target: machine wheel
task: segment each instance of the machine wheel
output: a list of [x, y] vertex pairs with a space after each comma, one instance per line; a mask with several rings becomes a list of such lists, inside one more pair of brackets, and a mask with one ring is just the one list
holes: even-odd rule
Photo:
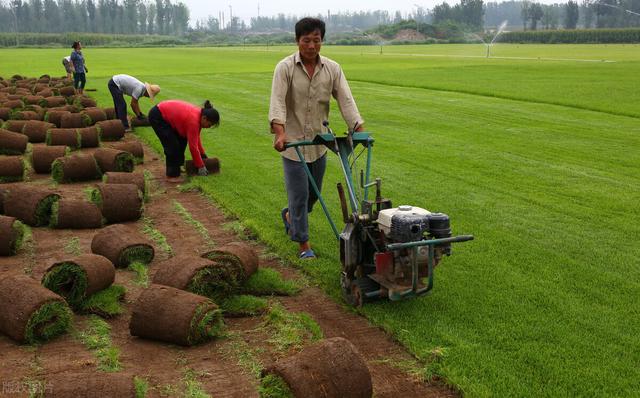
[[366, 296], [366, 292], [367, 293], [379, 290], [379, 284], [367, 277], [363, 277], [352, 280], [348, 292], [343, 290], [345, 296], [345, 300], [351, 305], [355, 307], [362, 307], [364, 303], [369, 302], [374, 300], [374, 298], [370, 298]]

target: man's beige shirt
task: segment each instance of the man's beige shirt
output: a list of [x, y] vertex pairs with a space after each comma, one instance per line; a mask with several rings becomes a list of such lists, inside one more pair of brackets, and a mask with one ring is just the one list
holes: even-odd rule
[[[298, 52], [279, 62], [274, 71], [270, 103], [269, 118], [270, 122], [284, 125], [287, 142], [313, 139], [319, 133], [326, 132], [326, 128], [322, 125], [323, 121], [328, 121], [331, 96], [335, 98], [339, 106], [343, 118], [350, 130], [364, 123], [360, 115], [343, 72], [339, 64], [320, 55], [313, 76], [309, 77]], [[326, 151], [325, 146], [305, 146], [301, 149], [306, 162], [312, 162], [320, 158]], [[282, 152], [282, 156], [295, 161], [300, 161], [294, 149], [290, 148]]]

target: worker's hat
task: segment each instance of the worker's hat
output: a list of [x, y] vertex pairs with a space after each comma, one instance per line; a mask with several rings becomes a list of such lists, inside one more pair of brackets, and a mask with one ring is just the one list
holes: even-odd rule
[[144, 85], [145, 83], [146, 90], [148, 94], [150, 99], [153, 101], [155, 97], [160, 91], [160, 86], [152, 84], [145, 82]]

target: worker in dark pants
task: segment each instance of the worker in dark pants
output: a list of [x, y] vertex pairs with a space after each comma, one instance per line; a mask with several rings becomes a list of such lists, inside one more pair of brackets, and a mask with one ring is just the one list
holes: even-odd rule
[[166, 160], [166, 181], [171, 182], [181, 182], [180, 176], [181, 168], [185, 161], [185, 150], [188, 144], [195, 167], [199, 170], [197, 175], [204, 176], [208, 175], [208, 171], [203, 161], [207, 156], [203, 147], [200, 134], [202, 128], [218, 127], [220, 119], [218, 112], [207, 99], [202, 108], [183, 101], [175, 100], [168, 100], [160, 103], [152, 108], [149, 113], [149, 121], [163, 147]]
[[144, 119], [145, 115], [141, 112], [138, 101], [140, 97], [148, 97], [153, 101], [155, 97], [160, 91], [160, 86], [147, 83], [143, 83], [137, 79], [131, 76], [122, 74], [112, 76], [108, 83], [108, 88], [112, 96], [115, 110], [116, 116], [123, 124], [125, 131], [130, 132], [131, 130], [127, 116], [127, 107], [124, 99], [124, 95], [132, 96], [130, 104], [133, 111], [137, 118]]
[[[309, 241], [309, 231], [308, 216], [318, 198], [312, 189], [304, 169], [304, 165], [293, 148], [286, 148], [286, 143], [304, 140], [313, 140], [315, 135], [324, 131], [323, 122], [329, 120], [331, 97], [335, 98], [342, 115], [350, 130], [362, 131], [364, 122], [359, 112], [345, 76], [339, 64], [319, 54], [325, 33], [325, 22], [315, 18], [303, 18], [295, 24], [295, 34], [298, 51], [278, 62], [273, 76], [269, 115], [271, 130], [274, 135], [274, 148], [281, 153], [288, 205], [281, 210], [281, 216], [286, 232], [290, 239], [298, 244], [298, 256], [302, 259], [312, 259], [317, 257]], [[307, 146], [299, 148], [320, 191], [326, 165], [326, 148], [322, 146]]]
[[70, 56], [70, 60], [73, 65], [73, 72], [74, 88], [76, 89], [77, 93], [82, 95], [86, 84], [86, 73], [88, 73], [88, 69], [85, 64], [85, 60], [82, 51], [82, 47], [81, 42], [77, 41], [72, 44], [73, 51]]

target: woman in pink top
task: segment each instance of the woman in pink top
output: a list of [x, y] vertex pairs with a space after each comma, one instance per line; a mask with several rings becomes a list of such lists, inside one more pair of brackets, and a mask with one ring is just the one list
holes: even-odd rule
[[205, 102], [203, 108], [178, 100], [169, 100], [161, 102], [150, 110], [148, 117], [151, 125], [163, 146], [166, 160], [166, 179], [170, 182], [180, 182], [180, 168], [184, 163], [185, 159], [184, 152], [188, 144], [195, 165], [198, 169], [198, 175], [206, 176], [208, 172], [202, 160], [207, 158], [201, 141], [200, 132], [202, 128], [218, 127], [220, 119], [219, 113], [211, 104], [209, 100]]

